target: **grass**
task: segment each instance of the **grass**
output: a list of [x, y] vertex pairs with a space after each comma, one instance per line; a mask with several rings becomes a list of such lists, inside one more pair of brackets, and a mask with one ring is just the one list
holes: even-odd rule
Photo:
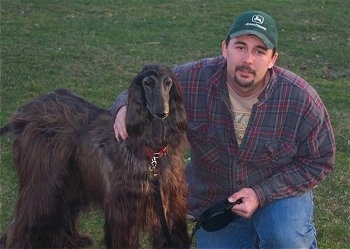
[[[58, 87], [70, 88], [101, 107], [108, 108], [117, 94], [125, 88], [130, 80], [144, 64], [154, 62], [164, 63], [171, 66], [205, 57], [215, 56], [220, 53], [220, 45], [233, 18], [242, 11], [249, 9], [261, 9], [273, 15], [278, 22], [279, 32], [279, 58], [277, 64], [287, 68], [303, 76], [318, 90], [324, 101], [332, 118], [337, 144], [336, 168], [334, 172], [315, 189], [315, 221], [317, 226], [319, 248], [350, 248], [350, 195], [349, 191], [350, 187], [350, 68], [350, 30], [349, 1], [288, 0], [266, 1], [249, 0], [240, 2], [227, 0], [210, 1], [188, 0], [169, 1], [153, 0], [146, 1], [138, 0], [47, 0], [1, 0], [1, 37], [0, 46], [1, 52], [0, 125], [4, 125], [11, 112], [17, 107], [40, 94]], [[17, 177], [14, 171], [10, 151], [11, 141], [6, 138], [0, 138], [1, 165], [0, 170], [0, 232], [13, 217], [17, 194]], [[93, 235], [95, 242], [90, 248], [102, 248], [103, 222], [101, 214], [97, 211], [81, 215], [80, 229]]]

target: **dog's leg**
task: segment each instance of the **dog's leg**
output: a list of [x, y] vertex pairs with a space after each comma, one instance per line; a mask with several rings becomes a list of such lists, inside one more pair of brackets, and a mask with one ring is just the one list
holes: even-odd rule
[[81, 204], [78, 200], [77, 202], [73, 202], [70, 204], [69, 211], [67, 214], [69, 217], [67, 218], [68, 224], [65, 224], [65, 239], [64, 246], [67, 248], [74, 248], [87, 246], [92, 244], [93, 242], [90, 236], [88, 235], [84, 235], [79, 233], [76, 227], [77, 220], [80, 212], [81, 210]]
[[[60, 163], [53, 160], [51, 161], [44, 157], [39, 157], [35, 164], [24, 164], [26, 153], [21, 153], [22, 157], [17, 158], [16, 165], [20, 170], [19, 174], [20, 182], [19, 198], [16, 207], [16, 215], [12, 233], [16, 238], [7, 246], [10, 248], [63, 248], [64, 242], [64, 224], [67, 222], [66, 219], [67, 206], [65, 200], [65, 193], [62, 191], [65, 175], [58, 171]], [[49, 152], [46, 157], [49, 157]], [[44, 145], [42, 148], [46, 148]]]
[[[175, 178], [164, 179], [167, 180], [172, 179], [172, 181], [163, 181], [163, 203], [165, 211], [168, 227], [171, 239], [171, 246], [166, 239], [165, 235], [161, 228], [161, 236], [159, 232], [157, 234], [157, 228], [155, 228], [151, 234], [154, 248], [191, 248], [191, 240], [189, 236], [188, 231], [186, 215], [186, 200], [183, 193], [185, 193], [186, 187], [184, 183], [173, 175]], [[179, 186], [175, 190], [173, 182], [178, 182], [183, 183], [178, 185]], [[169, 172], [168, 176], [172, 176]]]
[[181, 216], [181, 219], [174, 221], [174, 224], [170, 227], [171, 241], [172, 245], [169, 245], [169, 243], [161, 228], [159, 227], [155, 227], [151, 233], [151, 237], [153, 248], [157, 249], [168, 248], [187, 248], [187, 249], [191, 247], [191, 241], [188, 235], [187, 229], [187, 225], [186, 220], [185, 222]]
[[106, 247], [111, 249], [118, 248], [139, 248], [139, 235], [137, 230], [138, 230], [134, 225], [130, 224], [121, 224], [121, 223], [117, 221], [113, 222], [106, 220], [105, 229], [105, 239]]
[[[135, 209], [130, 204], [130, 200], [123, 200], [115, 195], [113, 200], [105, 203], [105, 239], [106, 247], [111, 249], [120, 248], [139, 248], [139, 235], [141, 228], [138, 223], [136, 219], [138, 212], [134, 213]], [[126, 202], [130, 205], [125, 205]]]
[[151, 232], [150, 238], [152, 243], [152, 248], [157, 249], [170, 248], [170, 245], [169, 245], [167, 240], [163, 233], [162, 229], [159, 227], [154, 227]]
[[172, 227], [170, 232], [172, 235], [172, 240], [174, 248], [190, 248], [191, 246], [191, 240], [188, 234], [187, 222], [182, 218], [184, 217], [179, 217], [179, 219], [174, 221], [174, 225]]
[[76, 226], [79, 215], [83, 208], [84, 204], [83, 196], [86, 195], [82, 190], [83, 188], [81, 184], [82, 181], [80, 172], [77, 170], [75, 162], [69, 162], [69, 173], [64, 179], [64, 187], [62, 187], [61, 191], [64, 198], [64, 210], [63, 217], [64, 215], [62, 226], [64, 233], [62, 237], [64, 248], [76, 248], [90, 245], [93, 242], [90, 236], [79, 233], [79, 232]]
[[16, 224], [16, 222], [14, 218], [7, 227], [3, 233], [0, 238], [0, 249], [14, 248], [13, 247], [12, 245], [20, 246], [20, 248], [27, 248], [28, 242], [24, 238], [22, 239], [16, 238], [15, 231], [14, 231]]

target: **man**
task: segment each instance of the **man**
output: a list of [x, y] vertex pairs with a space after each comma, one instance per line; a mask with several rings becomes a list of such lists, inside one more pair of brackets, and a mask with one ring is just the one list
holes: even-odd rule
[[[230, 28], [226, 38], [222, 43], [222, 56], [209, 58], [175, 67], [174, 71], [180, 80], [184, 94], [184, 102], [189, 122], [189, 126], [187, 135], [191, 146], [191, 159], [186, 168], [186, 175], [189, 186], [188, 209], [189, 213], [197, 218], [210, 206], [223, 199], [227, 199], [231, 202], [241, 199], [242, 203], [234, 206], [231, 211], [242, 217], [217, 232], [209, 232], [201, 229], [196, 233], [197, 248], [316, 248], [316, 234], [313, 222], [313, 212], [312, 189], [333, 170], [335, 155], [335, 145], [333, 132], [327, 111], [316, 91], [304, 80], [288, 70], [275, 66], [278, 55], [277, 50], [277, 27], [272, 17], [262, 11], [250, 11], [240, 14]], [[121, 94], [112, 109], [116, 114], [115, 130], [117, 138], [127, 139], [124, 120], [126, 105], [125, 94]]]

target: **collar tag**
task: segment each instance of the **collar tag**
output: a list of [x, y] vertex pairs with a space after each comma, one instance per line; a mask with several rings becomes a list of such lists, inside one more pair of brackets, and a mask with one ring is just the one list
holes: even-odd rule
[[158, 165], [158, 161], [157, 160], [163, 156], [166, 155], [167, 147], [165, 147], [158, 152], [156, 152], [154, 153], [151, 148], [147, 147], [146, 146], [145, 151], [147, 155], [150, 159], [150, 170], [153, 177], [157, 177], [159, 175], [159, 171], [157, 165]]

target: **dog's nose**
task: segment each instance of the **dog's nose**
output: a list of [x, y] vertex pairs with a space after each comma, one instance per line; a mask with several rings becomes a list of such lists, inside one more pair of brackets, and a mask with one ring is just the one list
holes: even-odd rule
[[165, 119], [168, 115], [168, 113], [156, 113], [157, 118], [161, 119]]

